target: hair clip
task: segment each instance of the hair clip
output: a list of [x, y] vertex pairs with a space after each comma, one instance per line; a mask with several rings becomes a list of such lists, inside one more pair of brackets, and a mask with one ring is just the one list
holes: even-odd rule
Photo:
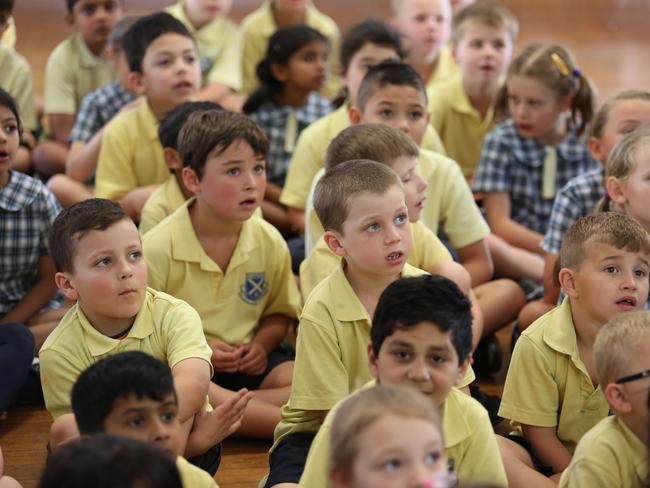
[[574, 68], [572, 74], [575, 78], [580, 78], [582, 74], [580, 69], [578, 68]]
[[561, 75], [565, 77], [570, 75], [571, 73], [570, 69], [565, 61], [560, 55], [555, 52], [551, 52], [550, 56]]

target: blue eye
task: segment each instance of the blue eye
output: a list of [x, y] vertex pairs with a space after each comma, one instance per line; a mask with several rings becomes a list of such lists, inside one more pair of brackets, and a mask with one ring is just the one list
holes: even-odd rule
[[367, 230], [370, 232], [378, 232], [380, 229], [380, 225], [376, 223], [372, 223], [367, 226]]
[[397, 216], [394, 221], [396, 225], [403, 225], [406, 223], [408, 223], [408, 217], [406, 213], [404, 213]]
[[389, 459], [383, 463], [383, 467], [386, 471], [393, 472], [399, 469], [402, 465], [401, 461], [397, 459]]
[[103, 258], [102, 258], [96, 261], [95, 265], [98, 266], [103, 267], [107, 266], [111, 263], [111, 259], [107, 257]]

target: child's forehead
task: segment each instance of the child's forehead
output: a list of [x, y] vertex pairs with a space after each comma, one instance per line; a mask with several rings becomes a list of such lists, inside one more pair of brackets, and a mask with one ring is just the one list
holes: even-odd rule
[[585, 261], [599, 262], [603, 260], [630, 257], [647, 262], [648, 262], [649, 255], [640, 250], [634, 251], [626, 247], [620, 248], [609, 242], [601, 240], [588, 240], [583, 244], [583, 248], [585, 256]]
[[367, 99], [367, 104], [393, 103], [395, 104], [405, 102], [411, 104], [419, 104], [426, 107], [426, 98], [424, 93], [419, 89], [409, 84], [401, 85], [389, 83], [382, 85], [376, 84]]
[[140, 237], [137, 228], [134, 223], [130, 218], [124, 218], [110, 225], [104, 229], [91, 229], [78, 232], [73, 236], [73, 240], [76, 241], [77, 252], [81, 249], [89, 251], [96, 251], [98, 243], [107, 244], [114, 246], [126, 240], [136, 240], [140, 243]]
[[417, 13], [447, 13], [450, 17], [451, 7], [449, 0], [402, 0], [399, 2], [399, 14], [407, 16]]
[[149, 43], [145, 52], [145, 56], [157, 55], [163, 53], [176, 53], [190, 51], [196, 51], [196, 47], [192, 38], [176, 32], [164, 32]]
[[414, 325], [406, 327], [396, 327], [392, 334], [387, 337], [380, 349], [397, 345], [409, 346], [415, 349], [428, 350], [432, 349], [441, 350], [445, 350], [451, 352], [456, 352], [453, 343], [451, 330], [444, 331], [439, 325], [432, 321], [423, 321]]
[[118, 7], [121, 7], [123, 3], [123, 0], [77, 0], [73, 6], [73, 14], [82, 12], [80, 10], [90, 7], [100, 7], [104, 5], [114, 5]]
[[477, 17], [471, 17], [462, 21], [457, 27], [459, 33], [458, 40], [461, 41], [465, 39], [485, 35], [495, 35], [506, 38], [506, 40], [510, 40], [510, 34], [507, 26], [502, 22], [488, 22], [487, 20]]
[[118, 397], [115, 401], [111, 410], [111, 413], [116, 414], [124, 413], [128, 411], [135, 410], [139, 411], [156, 410], [162, 407], [177, 406], [177, 401], [175, 393], [171, 392], [163, 396], [161, 400], [146, 396], [140, 397], [134, 393], [130, 393], [124, 396]]

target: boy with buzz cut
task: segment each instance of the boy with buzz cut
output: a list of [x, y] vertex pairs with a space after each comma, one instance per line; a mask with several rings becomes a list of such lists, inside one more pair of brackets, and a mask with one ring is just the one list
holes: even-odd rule
[[569, 466], [563, 473], [560, 483], [560, 488], [606, 488], [615, 486], [635, 488], [642, 488], [650, 478], [647, 452], [649, 425], [648, 404], [647, 400], [650, 387], [650, 312], [640, 311], [613, 317], [599, 333], [594, 344], [594, 355], [598, 379], [613, 414], [602, 420], [582, 437], [576, 448], [575, 453]]
[[136, 108], [115, 117], [105, 129], [99, 155], [96, 182], [96, 196], [117, 201], [133, 219], [138, 220], [144, 203], [154, 190], [169, 177], [157, 131], [157, 126], [167, 112], [190, 99], [200, 86], [200, 73], [196, 47], [190, 33], [181, 22], [169, 14], [158, 12], [139, 19], [129, 30], [124, 39], [124, 48], [130, 72], [129, 77], [137, 91], [145, 96], [145, 101]]
[[[137, 351], [130, 351], [107, 357], [92, 365], [79, 376], [72, 389], [71, 398], [73, 410], [81, 436], [94, 436], [102, 434], [132, 438], [158, 447], [170, 458], [175, 459], [184, 487], [189, 488], [205, 488], [218, 486], [208, 473], [189, 463], [182, 455], [181, 446], [182, 430], [178, 415], [179, 407], [172, 372], [167, 365], [147, 354]], [[223, 437], [232, 432], [224, 431]]]
[[[457, 387], [469, 367], [472, 347], [472, 316], [469, 301], [453, 282], [441, 276], [428, 275], [399, 280], [389, 285], [380, 297], [372, 323], [370, 343], [367, 347], [367, 359], [373, 379], [366, 387], [378, 384], [394, 386], [409, 386], [430, 398], [441, 414], [444, 445], [451, 469], [456, 472], [461, 486], [485, 485], [503, 487], [508, 485], [488, 414], [477, 401], [462, 393]], [[312, 444], [299, 485], [310, 488], [327, 488], [331, 425], [343, 398], [327, 415]]]
[[195, 196], [148, 233], [144, 239], [145, 256], [149, 267], [149, 285], [186, 301], [198, 310], [211, 351], [211, 360], [214, 370], [212, 381], [223, 388], [211, 387], [211, 402], [220, 402], [230, 389], [236, 391], [243, 387], [256, 391], [254, 404], [248, 412], [243, 427], [244, 433], [257, 437], [270, 438], [279, 419], [280, 406], [288, 400], [293, 368], [292, 354], [280, 345], [299, 315], [300, 297], [291, 269], [289, 251], [283, 238], [275, 228], [254, 214], [263, 199], [266, 184], [265, 161], [269, 143], [262, 129], [245, 115], [217, 110], [197, 111], [190, 116], [179, 134], [179, 153], [184, 165], [182, 172], [183, 183]]
[[594, 356], [594, 342], [599, 331], [614, 315], [644, 308], [648, 294], [650, 261], [650, 237], [637, 221], [622, 214], [610, 212], [585, 217], [575, 222], [566, 233], [561, 247], [559, 280], [566, 297], [561, 305], [541, 317], [522, 333], [514, 349], [504, 388], [499, 415], [510, 420], [516, 430], [514, 435], [499, 439], [510, 486], [546, 486], [550, 481], [541, 474], [550, 475], [555, 482], [570, 463], [577, 443], [587, 431], [608, 415], [609, 409], [603, 390], [606, 386], [598, 381]]

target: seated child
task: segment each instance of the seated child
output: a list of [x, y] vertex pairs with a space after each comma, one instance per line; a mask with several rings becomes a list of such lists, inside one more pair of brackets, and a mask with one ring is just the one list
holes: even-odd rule
[[650, 255], [650, 235], [633, 219], [614, 211], [581, 218], [570, 227], [562, 242], [559, 279], [566, 296], [561, 305], [543, 316], [522, 333], [515, 347], [505, 383], [499, 416], [511, 420], [517, 434], [500, 440], [510, 487], [551, 486], [543, 474], [558, 479], [560, 474], [569, 464], [577, 443], [586, 432], [608, 415], [609, 407], [603, 394], [604, 385], [598, 382], [593, 353], [593, 344], [601, 327], [616, 314], [642, 309], [648, 296], [648, 279]]
[[132, 110], [117, 116], [110, 122], [104, 131], [98, 162], [96, 184], [96, 196], [117, 201], [133, 219], [138, 219], [145, 202], [158, 185], [168, 179], [169, 173], [164, 161], [163, 152], [157, 133], [156, 126], [168, 111], [190, 99], [199, 87], [200, 75], [195, 44], [190, 34], [182, 23], [167, 13], [158, 12], [139, 19], [128, 31], [124, 39], [124, 49], [129, 67], [131, 80], [139, 93], [144, 95], [145, 101]]
[[113, 28], [109, 37], [106, 54], [117, 74], [116, 80], [95, 90], [84, 97], [75, 118], [75, 122], [69, 137], [70, 146], [66, 161], [65, 174], [56, 174], [49, 179], [48, 186], [65, 208], [85, 199], [92, 198], [94, 193], [93, 182], [103, 134], [103, 128], [117, 114], [134, 107], [142, 101], [135, 94], [129, 83], [129, 72], [123, 48], [123, 38], [127, 31], [141, 16], [128, 13], [118, 21]]
[[331, 111], [331, 102], [317, 93], [327, 79], [327, 56], [328, 48], [327, 39], [319, 32], [307, 26], [282, 27], [271, 36], [265, 58], [261, 60], [257, 67], [257, 75], [262, 85], [250, 97], [244, 105], [243, 109], [265, 132], [271, 143], [267, 160], [267, 187], [262, 207], [264, 218], [286, 235], [291, 233], [291, 223], [285, 206], [278, 203], [297, 138], [302, 130]]
[[337, 410], [331, 429], [331, 448], [329, 475], [333, 488], [364, 487], [427, 486], [445, 486], [455, 479], [449, 475], [440, 418], [430, 399], [414, 390], [389, 386], [375, 386], [363, 390], [345, 399]]
[[196, 95], [196, 99], [213, 101], [230, 110], [238, 111], [242, 104], [242, 96], [236, 93], [242, 88], [241, 71], [241, 46], [239, 29], [235, 23], [227, 17], [231, 6], [231, 1], [224, 1], [216, 3], [204, 0], [178, 0], [175, 4], [164, 9], [169, 13], [181, 21], [194, 37], [199, 55], [202, 78], [202, 88]]
[[60, 206], [54, 197], [40, 181], [12, 169], [12, 164], [17, 155], [22, 131], [21, 120], [14, 99], [5, 91], [0, 88], [0, 255], [4, 257], [0, 261], [0, 323], [16, 323], [28, 326], [35, 337], [37, 351], [63, 315], [64, 311], [59, 310], [60, 304], [55, 301], [54, 268], [47, 241], [51, 225], [60, 210]]
[[[504, 470], [487, 413], [477, 401], [459, 391], [456, 387], [461, 382], [471, 360], [471, 315], [469, 302], [453, 282], [441, 276], [422, 276], [400, 280], [388, 286], [380, 298], [373, 320], [370, 337], [371, 341], [367, 348], [367, 359], [374, 380], [370, 384], [410, 387], [432, 401], [431, 409], [438, 408], [442, 418], [442, 435], [449, 466], [457, 473], [460, 486], [469, 486], [478, 483], [501, 487], [507, 486]], [[330, 440], [336, 446], [334, 419], [339, 419], [339, 406], [345, 403], [339, 402], [326, 417], [311, 447], [300, 486], [314, 488], [327, 487], [327, 461], [342, 454], [330, 446]]]
[[[332, 74], [337, 73], [339, 62], [338, 58], [339, 36], [339, 30], [335, 22], [316, 8], [311, 0], [265, 0], [260, 7], [245, 17], [241, 22], [242, 68], [243, 92], [249, 95], [260, 85], [255, 74], [258, 63], [263, 59], [266, 52], [269, 39], [274, 32], [282, 27], [305, 25], [317, 30], [327, 38], [330, 49], [328, 53], [328, 71]], [[337, 76], [331, 76], [323, 89], [323, 95], [329, 97], [335, 97], [340, 87], [340, 81]]]
[[203, 330], [212, 351], [211, 360], [215, 372], [212, 380], [223, 389], [211, 388], [211, 402], [220, 402], [227, 390], [238, 390], [243, 387], [256, 391], [256, 400], [262, 404], [259, 409], [251, 410], [244, 422], [244, 434], [270, 438], [279, 419], [280, 407], [288, 398], [293, 367], [292, 357], [280, 345], [299, 314], [300, 298], [291, 270], [289, 252], [284, 240], [276, 229], [254, 214], [263, 197], [266, 179], [264, 159], [268, 150], [268, 141], [262, 130], [246, 115], [216, 110], [193, 113], [180, 131], [179, 150], [184, 166], [182, 174], [184, 184], [195, 196], [147, 234], [144, 239], [145, 256], [149, 267], [149, 285], [186, 301], [198, 311], [203, 324]]
[[637, 488], [647, 487], [648, 475], [648, 454], [647, 450], [649, 422], [647, 399], [650, 386], [650, 312], [642, 311], [613, 317], [600, 331], [594, 344], [594, 357], [598, 379], [613, 415], [606, 417], [584, 435], [577, 445], [574, 456], [561, 478], [560, 487], [572, 487], [606, 488], [615, 486]]
[[220, 106], [212, 102], [202, 102], [187, 102], [177, 106], [165, 115], [158, 128], [158, 137], [163, 148], [163, 154], [165, 162], [171, 173], [167, 180], [156, 189], [147, 200], [143, 208], [139, 225], [140, 234], [143, 235], [182, 205], [194, 194], [184, 186], [181, 173], [183, 164], [178, 151], [178, 136], [181, 129], [191, 114], [200, 110], [220, 110]]
[[115, 74], [109, 62], [105, 59], [104, 54], [112, 27], [121, 16], [124, 0], [66, 0], [67, 10], [66, 21], [76, 32], [59, 44], [49, 56], [45, 74], [44, 110], [46, 120], [46, 137], [34, 150], [33, 161], [37, 170], [44, 175], [49, 176], [64, 171], [68, 151], [69, 135], [74, 123], [75, 116], [84, 97], [91, 92], [113, 80]]
[[[79, 376], [72, 389], [71, 398], [73, 411], [82, 437], [103, 434], [127, 437], [157, 446], [168, 456], [175, 460], [185, 488], [217, 486], [213, 478], [206, 472], [191, 464], [182, 457], [181, 444], [182, 433], [178, 415], [178, 399], [175, 392], [173, 375], [168, 366], [147, 354], [137, 351], [130, 351], [106, 357], [91, 366]], [[224, 438], [233, 432], [243, 413], [243, 407], [235, 412], [238, 419], [220, 434]]]

